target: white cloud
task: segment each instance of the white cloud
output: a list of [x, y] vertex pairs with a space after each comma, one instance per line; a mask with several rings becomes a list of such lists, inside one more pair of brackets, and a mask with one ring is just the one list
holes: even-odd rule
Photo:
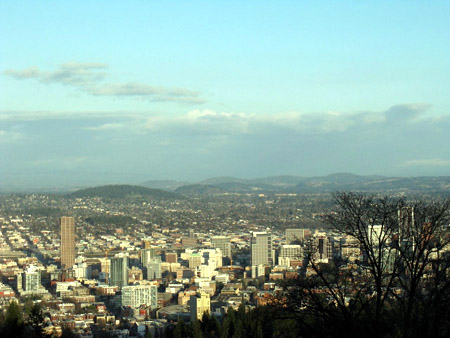
[[66, 85], [72, 85], [76, 86], [83, 85], [88, 85], [99, 80], [102, 80], [106, 75], [106, 73], [97, 71], [108, 67], [106, 64], [98, 63], [91, 63], [69, 62], [59, 66], [57, 70], [49, 72], [42, 71], [37, 67], [32, 67], [21, 70], [16, 70], [10, 69], [3, 71], [4, 75], [20, 80], [29, 79], [37, 79], [44, 83], [58, 83]]
[[72, 61], [61, 65], [54, 71], [47, 72], [39, 70], [37, 67], [33, 67], [21, 70], [8, 69], [3, 72], [4, 75], [19, 80], [34, 79], [46, 84], [60, 84], [72, 87], [90, 95], [98, 96], [127, 97], [143, 99], [156, 102], [170, 102], [186, 104], [201, 104], [205, 102], [198, 92], [182, 88], [169, 88], [154, 86], [148, 84], [135, 82], [115, 83], [108, 83], [103, 81], [109, 74], [103, 70], [108, 69], [108, 65], [103, 63], [87, 62], [84, 63]]
[[89, 86], [95, 83], [104, 79], [107, 75], [107, 73], [98, 71], [107, 68], [107, 64], [95, 63], [86, 63], [70, 62], [61, 65], [58, 70], [53, 72], [45, 73], [41, 76], [41, 81], [49, 83], [60, 83], [65, 85], [80, 86]]
[[445, 160], [438, 158], [434, 158], [430, 159], [420, 159], [412, 160], [404, 162], [404, 166], [409, 167], [450, 167], [450, 160]]
[[212, 110], [199, 110], [197, 109], [180, 116], [153, 116], [147, 119], [146, 128], [153, 131], [160, 131], [168, 129], [188, 129], [199, 131], [214, 133], [224, 133], [235, 134], [239, 133], [248, 134], [254, 134], [265, 133], [269, 130], [279, 129], [280, 130], [284, 129], [305, 134], [317, 134], [340, 133], [345, 132], [352, 128], [357, 128], [366, 127], [372, 125], [379, 125], [387, 122], [386, 115], [390, 113], [390, 110], [383, 112], [369, 112], [347, 113], [336, 112], [316, 113], [288, 112], [284, 113], [272, 114], [241, 113], [219, 112]]
[[426, 103], [413, 103], [409, 104], [403, 104], [395, 105], [389, 108], [384, 114], [387, 122], [392, 124], [397, 123], [405, 123], [413, 121], [422, 113], [430, 109], [431, 105]]
[[[387, 116], [394, 110], [400, 111], [402, 106], [407, 106], [406, 110], [411, 114], [419, 115], [424, 110], [423, 105], [398, 105], [383, 112], [359, 112], [355, 113], [327, 112], [319, 113], [289, 112], [274, 114], [265, 114], [234, 112], [220, 112], [209, 109], [195, 109], [180, 115], [168, 115], [149, 113], [136, 113], [124, 111], [107, 112], [22, 112], [0, 111], [0, 121], [17, 121], [50, 120], [91, 120], [95, 122], [90, 125], [84, 126], [83, 129], [92, 131], [124, 129], [134, 133], [165, 133], [174, 134], [183, 133], [221, 135], [256, 134], [264, 134], [276, 131], [280, 132], [287, 131], [308, 135], [317, 135], [347, 132], [351, 130], [384, 131], [392, 127], [398, 128]], [[448, 116], [443, 116], [442, 118], [430, 117], [408, 121], [409, 128], [421, 125], [426, 129], [437, 128], [442, 128], [450, 123]], [[417, 113], [413, 110], [417, 108]]]
[[185, 131], [189, 130], [194, 133], [205, 134], [237, 134], [248, 133], [253, 116], [252, 114], [229, 113], [219, 113], [212, 110], [193, 110], [183, 115], [174, 117], [158, 116], [152, 117], [146, 120], [145, 128], [154, 132], [171, 130], [178, 131]]
[[33, 111], [0, 111], [0, 121], [26, 121], [49, 120], [73, 120], [114, 119], [126, 118], [127, 119], [142, 119], [149, 114], [127, 112], [123, 111], [109, 112], [91, 112], [87, 111], [81, 112], [76, 111], [68, 112]]
[[139, 83], [117, 83], [113, 84], [108, 84], [91, 88], [87, 90], [90, 94], [97, 96], [136, 97], [153, 101], [164, 102], [176, 102], [194, 104], [204, 103], [204, 100], [199, 97], [199, 93], [194, 91], [178, 88], [169, 88], [157, 87]]
[[39, 69], [36, 67], [31, 67], [26, 69], [20, 70], [15, 70], [9, 69], [4, 71], [4, 75], [15, 78], [16, 79], [24, 79], [39, 78], [41, 75]]
[[87, 130], [96, 131], [111, 130], [115, 130], [120, 129], [125, 127], [126, 126], [122, 123], [108, 123], [98, 126], [84, 128]]
[[23, 140], [25, 137], [26, 136], [21, 133], [16, 131], [0, 130], [0, 144], [3, 143], [3, 144], [12, 143]]

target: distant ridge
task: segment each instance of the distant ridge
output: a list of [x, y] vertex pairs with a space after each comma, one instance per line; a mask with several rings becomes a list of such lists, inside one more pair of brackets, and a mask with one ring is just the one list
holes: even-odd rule
[[175, 190], [175, 192], [184, 195], [204, 195], [221, 194], [225, 192], [224, 190], [216, 186], [201, 184], [194, 184], [190, 185], [187, 185], [180, 187]]
[[313, 177], [297, 184], [296, 191], [301, 192], [327, 192], [339, 190], [370, 192], [450, 192], [450, 176], [434, 177], [388, 177], [372, 175], [366, 176], [362, 176], [351, 174], [333, 174], [322, 177]]
[[100, 186], [83, 189], [73, 192], [69, 196], [81, 198], [89, 197], [116, 198], [123, 198], [127, 196], [143, 196], [152, 198], [157, 199], [162, 199], [171, 200], [184, 198], [182, 196], [172, 192], [168, 192], [163, 190], [157, 189], [153, 189], [140, 186], [128, 185], [106, 185], [104, 186]]
[[191, 182], [176, 180], [151, 180], [141, 183], [140, 186], [141, 186], [154, 189], [159, 189], [169, 191], [174, 191], [178, 188], [184, 186], [193, 184]]
[[[274, 176], [261, 178], [245, 179], [233, 177], [215, 177], [204, 180], [195, 185], [187, 185], [191, 188], [178, 187], [176, 191], [185, 194], [188, 190], [190, 194], [195, 194], [195, 190], [200, 194], [206, 194], [210, 192], [216, 194], [221, 192], [211, 190], [211, 186], [217, 188], [227, 193], [318, 193], [338, 191], [385, 192], [429, 192], [450, 193], [450, 176], [431, 177], [388, 177], [376, 175], [358, 175], [350, 173], [335, 173], [330, 175], [313, 177], [291, 176]], [[205, 186], [209, 188], [201, 188]]]
[[246, 186], [251, 186], [254, 188], [263, 188], [276, 189], [279, 187], [283, 187], [294, 186], [299, 183], [303, 181], [308, 179], [307, 177], [286, 175], [281, 175], [279, 176], [272, 176], [260, 178], [243, 179], [229, 176], [217, 177], [210, 178], [199, 182], [199, 184], [205, 184], [224, 187], [225, 189], [229, 186], [233, 186], [237, 187], [242, 188]]
[[214, 177], [203, 180], [199, 182], [199, 184], [203, 184], [210, 185], [226, 183], [243, 183], [248, 180], [244, 179], [240, 179], [235, 177], [229, 176], [220, 176], [218, 177]]
[[119, 198], [130, 195], [139, 195], [157, 199], [180, 199], [187, 195], [227, 194], [232, 193], [278, 193], [282, 194], [297, 193], [324, 193], [336, 191], [354, 191], [380, 193], [442, 193], [450, 196], [450, 176], [389, 177], [377, 175], [358, 175], [350, 173], [335, 173], [331, 175], [310, 177], [285, 175], [256, 178], [239, 178], [228, 176], [209, 178], [196, 183], [177, 180], [157, 180], [147, 181], [137, 185], [104, 185], [73, 191], [77, 188], [73, 186], [47, 188], [43, 186], [32, 186], [27, 188], [10, 186], [0, 181], [0, 194], [21, 193], [62, 193], [67, 192], [67, 196], [96, 196], [110, 198]]

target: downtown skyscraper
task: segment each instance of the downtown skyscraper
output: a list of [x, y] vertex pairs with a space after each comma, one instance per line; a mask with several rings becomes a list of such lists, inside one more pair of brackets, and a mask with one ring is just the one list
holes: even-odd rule
[[73, 217], [67, 217], [65, 216], [60, 218], [61, 236], [61, 244], [60, 248], [61, 252], [61, 269], [68, 269], [72, 267], [75, 262], [75, 223]]
[[232, 256], [231, 251], [231, 244], [230, 237], [224, 236], [213, 236], [211, 242], [211, 247], [214, 248], [218, 248], [222, 250], [222, 253], [223, 257], [228, 257], [231, 261]]
[[117, 286], [122, 287], [128, 285], [128, 273], [129, 257], [121, 253], [110, 259], [110, 272], [109, 285]]
[[253, 232], [251, 239], [251, 266], [263, 265], [272, 266], [274, 262], [274, 254], [272, 244], [272, 235], [265, 232]]

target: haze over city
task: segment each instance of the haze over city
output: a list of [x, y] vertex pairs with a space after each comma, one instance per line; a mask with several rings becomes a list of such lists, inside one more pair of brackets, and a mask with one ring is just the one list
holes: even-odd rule
[[447, 89], [450, 77], [448, 3], [437, 1], [432, 6], [418, 1], [362, 3], [358, 2], [240, 2], [207, 2], [199, 1], [160, 3], [135, 2], [129, 5], [114, 1], [107, 4], [67, 1], [62, 3], [1, 1], [0, 8], [2, 56], [0, 62], [0, 178], [12, 185], [25, 185], [38, 182], [44, 185], [124, 183], [136, 183], [153, 179], [177, 179], [194, 181], [216, 176], [259, 177], [274, 175], [316, 176], [339, 172], [393, 176], [447, 175], [450, 168], [448, 133], [450, 121]]

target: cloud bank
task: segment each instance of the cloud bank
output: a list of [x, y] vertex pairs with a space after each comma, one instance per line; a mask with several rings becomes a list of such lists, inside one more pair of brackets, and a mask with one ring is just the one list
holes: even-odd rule
[[[194, 180], [214, 176], [229, 175], [241, 177], [256, 177], [285, 174], [310, 176], [323, 175], [335, 172], [352, 172], [358, 174], [377, 174], [391, 176], [446, 175], [450, 174], [450, 144], [447, 139], [450, 128], [450, 117], [447, 113], [439, 116], [430, 114], [428, 104], [399, 104], [382, 111], [362, 111], [354, 113], [328, 112], [311, 113], [291, 112], [276, 114], [267, 114], [232, 112], [221, 112], [213, 110], [191, 110], [181, 115], [148, 114], [128, 112], [101, 114], [74, 114], [70, 116], [40, 113], [39, 117], [34, 119], [29, 118], [31, 114], [6, 114], [7, 118], [0, 119], [0, 130], [8, 132], [19, 131], [28, 141], [9, 142], [6, 147], [0, 147], [0, 155], [10, 160], [0, 164], [0, 172], [6, 174], [22, 170], [33, 176], [33, 170], [43, 173], [53, 173], [55, 159], [68, 158], [63, 167], [67, 176], [83, 173], [91, 178], [105, 178], [112, 173], [126, 181], [138, 176], [141, 180], [170, 178]], [[6, 133], [0, 133], [0, 140], [5, 139]]]

